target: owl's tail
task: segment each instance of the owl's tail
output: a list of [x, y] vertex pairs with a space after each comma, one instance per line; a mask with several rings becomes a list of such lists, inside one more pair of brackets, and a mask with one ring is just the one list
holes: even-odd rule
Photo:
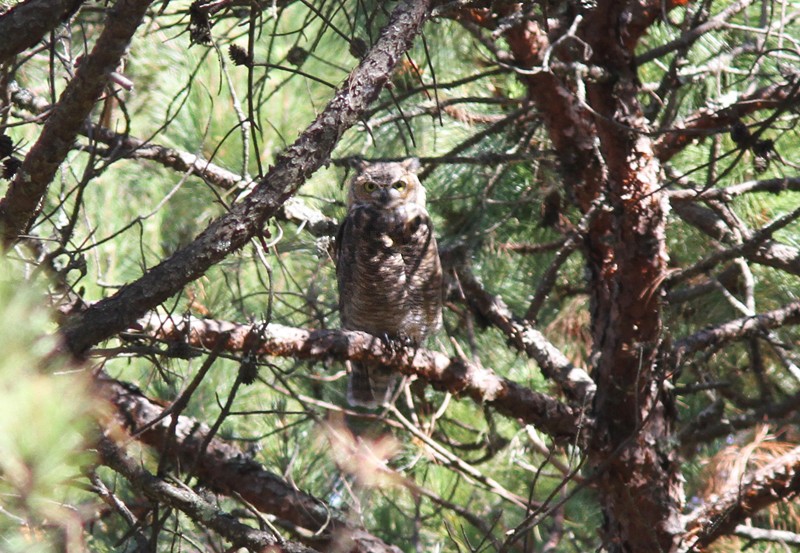
[[398, 377], [397, 373], [378, 365], [368, 365], [354, 362], [350, 362], [350, 372], [348, 382], [347, 397], [348, 403], [352, 406], [358, 406], [370, 409], [374, 409], [389, 400], [394, 390]]

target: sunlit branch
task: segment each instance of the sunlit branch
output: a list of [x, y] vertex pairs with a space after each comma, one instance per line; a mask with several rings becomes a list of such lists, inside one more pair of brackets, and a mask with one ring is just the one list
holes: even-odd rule
[[585, 370], [574, 366], [547, 338], [528, 323], [514, 316], [500, 297], [489, 294], [467, 267], [461, 266], [456, 269], [460, 284], [470, 305], [506, 334], [512, 344], [519, 350], [536, 360], [545, 375], [557, 382], [568, 396], [581, 402], [590, 402], [596, 388], [595, 384]]
[[132, 487], [152, 500], [165, 504], [180, 511], [196, 522], [204, 525], [218, 533], [236, 546], [245, 547], [252, 551], [273, 551], [287, 553], [313, 553], [317, 551], [297, 543], [285, 541], [270, 532], [256, 529], [241, 522], [208, 501], [187, 486], [180, 486], [169, 482], [150, 473], [107, 438], [103, 438], [98, 447], [102, 463], [108, 466], [128, 480]]
[[800, 301], [795, 301], [781, 308], [756, 315], [736, 319], [717, 325], [706, 328], [675, 342], [674, 351], [680, 360], [696, 352], [701, 351], [707, 352], [710, 348], [716, 350], [730, 342], [749, 337], [758, 336], [768, 330], [800, 323]]
[[380, 552], [396, 553], [397, 549], [347, 522], [318, 499], [299, 490], [279, 476], [267, 470], [238, 447], [218, 437], [211, 438], [202, 456], [197, 453], [209, 431], [209, 427], [197, 420], [183, 415], [176, 417], [173, 437], [170, 433], [172, 416], [167, 409], [147, 398], [136, 387], [102, 376], [95, 381], [99, 391], [117, 411], [117, 418], [130, 434], [182, 466], [193, 466], [196, 474], [204, 486], [224, 495], [242, 498], [264, 513], [276, 516], [282, 525], [290, 527], [307, 542], [323, 545], [327, 551], [337, 539], [352, 542], [355, 551], [362, 553]]
[[450, 358], [443, 354], [429, 350], [407, 348], [387, 347], [380, 339], [363, 332], [335, 330], [309, 330], [270, 323], [263, 328], [223, 321], [191, 318], [184, 320], [152, 313], [139, 323], [146, 329], [145, 335], [161, 340], [180, 341], [194, 347], [216, 349], [220, 340], [226, 341], [221, 351], [249, 353], [258, 356], [272, 356], [319, 360], [327, 359], [364, 361], [390, 367], [404, 374], [420, 376], [436, 389], [471, 398], [477, 403], [486, 405], [505, 415], [533, 425], [554, 438], [574, 439], [589, 420], [582, 420], [582, 413], [544, 394], [539, 393], [462, 359]]

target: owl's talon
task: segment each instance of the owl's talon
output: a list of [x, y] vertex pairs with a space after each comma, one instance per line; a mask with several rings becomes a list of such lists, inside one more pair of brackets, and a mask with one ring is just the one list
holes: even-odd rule
[[396, 339], [392, 338], [388, 334], [384, 332], [379, 337], [384, 347], [388, 350], [391, 355], [394, 355], [396, 351]]

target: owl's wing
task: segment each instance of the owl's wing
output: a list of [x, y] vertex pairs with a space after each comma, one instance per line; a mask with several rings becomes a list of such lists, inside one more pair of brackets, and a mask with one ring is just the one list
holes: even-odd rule
[[433, 230], [433, 225], [429, 215], [422, 207], [410, 212], [403, 226], [404, 245], [401, 249], [402, 255], [405, 265], [407, 286], [412, 299], [412, 309], [418, 309], [423, 321], [423, 334], [427, 335], [437, 330], [441, 327], [442, 279], [442, 272], [438, 249]]
[[354, 281], [354, 266], [356, 251], [356, 246], [353, 235], [353, 212], [351, 211], [343, 220], [338, 230], [334, 248], [339, 295], [339, 308], [343, 326], [347, 328], [347, 324], [344, 306], [350, 299], [352, 292], [351, 286]]

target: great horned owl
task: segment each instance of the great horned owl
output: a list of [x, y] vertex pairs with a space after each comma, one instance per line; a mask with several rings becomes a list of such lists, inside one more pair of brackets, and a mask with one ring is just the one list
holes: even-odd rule
[[[341, 321], [344, 329], [364, 331], [381, 339], [396, 341], [416, 347], [441, 326], [441, 291], [442, 271], [432, 224], [426, 208], [425, 190], [414, 172], [418, 167], [418, 160], [413, 159], [400, 163], [384, 163], [362, 164], [350, 184], [347, 201], [348, 213], [339, 230], [337, 240], [337, 272]], [[350, 368], [347, 397], [351, 405], [373, 408], [389, 399], [398, 376], [386, 367], [352, 362]]]

